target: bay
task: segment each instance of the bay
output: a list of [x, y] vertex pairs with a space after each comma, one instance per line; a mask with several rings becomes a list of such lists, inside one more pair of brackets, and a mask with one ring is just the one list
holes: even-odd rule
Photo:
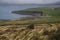
[[29, 8], [33, 8], [40, 7], [40, 5], [24, 5], [20, 4], [22, 5], [9, 5], [5, 6], [7, 5], [2, 6], [1, 4], [0, 9], [0, 19], [14, 19], [24, 17], [29, 16], [27, 15], [21, 15], [10, 13], [13, 11], [19, 10], [23, 10]]

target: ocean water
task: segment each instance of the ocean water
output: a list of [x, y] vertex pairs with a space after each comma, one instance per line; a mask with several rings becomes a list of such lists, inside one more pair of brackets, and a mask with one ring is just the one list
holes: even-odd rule
[[1, 4], [0, 9], [0, 19], [14, 19], [24, 17], [28, 15], [22, 15], [10, 13], [13, 11], [19, 10], [23, 10], [29, 8], [41, 7], [39, 6], [41, 5], [9, 5], [5, 6], [7, 5], [2, 6]]

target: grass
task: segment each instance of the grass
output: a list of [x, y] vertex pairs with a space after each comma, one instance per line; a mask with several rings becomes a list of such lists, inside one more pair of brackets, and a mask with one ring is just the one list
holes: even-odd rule
[[[44, 14], [50, 15], [56, 17], [60, 17], [60, 11], [60, 7], [42, 7], [38, 8], [33, 8], [22, 10], [23, 11], [39, 11], [37, 12], [42, 11], [43, 11]], [[59, 9], [55, 9], [57, 10], [51, 8], [59, 8]]]
[[5, 25], [15, 25], [26, 24], [35, 24], [39, 23], [37, 24], [42, 23], [53, 23], [57, 22], [55, 23], [60, 22], [60, 19], [58, 18], [52, 17], [54, 18], [40, 18], [32, 20], [26, 20], [28, 19], [24, 20], [20, 20], [16, 21], [17, 20], [9, 21], [4, 21], [0, 22], [0, 25], [4, 26]]
[[0, 25], [4, 25], [2, 26], [7, 25], [15, 25], [26, 24], [35, 24], [39, 23], [37, 24], [42, 23], [53, 23], [57, 22], [55, 23], [60, 22], [59, 17], [58, 19], [54, 18], [49, 19], [51, 18], [41, 18], [39, 19], [33, 20], [29, 20], [19, 21], [21, 20], [15, 21], [8, 21], [4, 22], [6, 21], [0, 23]]
[[[36, 25], [34, 25], [34, 29], [28, 29], [26, 25], [24, 26], [24, 25], [21, 25], [18, 27], [13, 25], [11, 26], [11, 25], [10, 26], [0, 26], [0, 40], [60, 40], [60, 23], [54, 23], [54, 24], [51, 24], [52, 26], [49, 25], [49, 24], [46, 24], [46, 23], [45, 24], [39, 24], [40, 25], [36, 24]], [[22, 28], [21, 26], [23, 26]], [[37, 26], [36, 26], [37, 25]], [[36, 28], [35, 28], [36, 27]]]

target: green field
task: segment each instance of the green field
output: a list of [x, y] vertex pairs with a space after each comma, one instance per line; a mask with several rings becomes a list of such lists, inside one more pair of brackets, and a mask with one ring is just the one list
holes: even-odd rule
[[33, 8], [22, 10], [23, 11], [39, 11], [37, 12], [41, 11], [47, 16], [53, 16], [50, 18], [47, 17], [43, 19], [46, 19], [46, 21], [51, 22], [55, 22], [60, 21], [60, 7], [40, 7], [38, 8]]
[[43, 11], [44, 14], [50, 15], [56, 17], [60, 17], [60, 7], [40, 7], [38, 8], [33, 8], [22, 10], [23, 11], [39, 11], [37, 12], [42, 11]]

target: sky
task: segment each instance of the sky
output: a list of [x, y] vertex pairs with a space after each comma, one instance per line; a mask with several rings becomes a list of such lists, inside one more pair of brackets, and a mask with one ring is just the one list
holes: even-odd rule
[[52, 3], [59, 2], [60, 0], [0, 0], [0, 3], [4, 4], [2, 3], [14, 4], [31, 4], [29, 3], [38, 4], [45, 4]]

